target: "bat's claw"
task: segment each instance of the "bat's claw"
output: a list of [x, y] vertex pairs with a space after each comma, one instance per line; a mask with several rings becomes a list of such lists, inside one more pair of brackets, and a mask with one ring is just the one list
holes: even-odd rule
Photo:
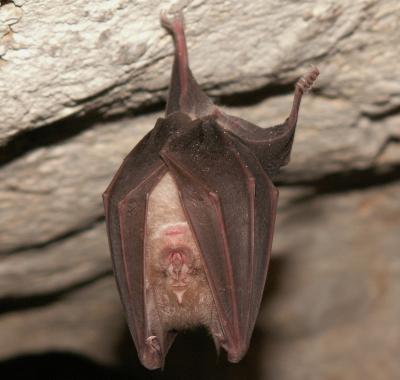
[[146, 344], [153, 350], [159, 352], [161, 351], [161, 347], [157, 337], [155, 336], [149, 336], [146, 340]]
[[163, 361], [161, 350], [160, 342], [156, 336], [150, 336], [145, 341], [146, 345], [145, 349], [141, 350], [139, 354], [140, 354], [140, 359], [144, 366], [149, 369], [157, 369], [162, 367]]
[[296, 84], [297, 89], [298, 88], [304, 93], [308, 92], [312, 87], [320, 72], [319, 71], [317, 67], [311, 64], [311, 68], [309, 72], [298, 80]]
[[173, 34], [176, 28], [176, 25], [182, 25], [183, 27], [184, 19], [183, 14], [181, 10], [175, 13], [173, 17], [168, 16], [166, 11], [164, 10], [160, 12], [160, 21], [162, 26], [170, 32]]

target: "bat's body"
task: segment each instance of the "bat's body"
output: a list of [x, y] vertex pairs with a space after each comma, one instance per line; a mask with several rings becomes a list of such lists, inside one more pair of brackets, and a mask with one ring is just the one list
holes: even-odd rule
[[162, 25], [173, 34], [175, 42], [175, 57], [166, 117], [158, 120], [155, 127], [128, 155], [104, 194], [106, 219], [115, 275], [131, 332], [142, 363], [149, 369], [162, 367], [168, 350], [178, 330], [204, 325], [208, 328], [217, 347], [227, 349], [229, 361], [238, 362], [247, 350], [258, 312], [265, 283], [272, 241], [278, 193], [269, 177], [288, 162], [293, 141], [301, 97], [319, 75], [315, 67], [296, 84], [293, 106], [289, 116], [283, 124], [265, 129], [224, 113], [200, 90], [189, 68], [182, 17], [178, 16], [171, 21], [162, 15]]

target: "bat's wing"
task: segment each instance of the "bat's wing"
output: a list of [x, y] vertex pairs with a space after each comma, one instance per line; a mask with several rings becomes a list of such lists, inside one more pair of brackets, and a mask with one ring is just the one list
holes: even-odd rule
[[[112, 255], [113, 267], [120, 295], [124, 308], [130, 330], [140, 358], [144, 365], [149, 368], [158, 368], [162, 366], [167, 352], [175, 335], [162, 330], [161, 323], [157, 323], [155, 314], [151, 327], [149, 324], [148, 315], [152, 300], [146, 299], [144, 260], [144, 240], [146, 221], [146, 208], [148, 195], [154, 187], [167, 172], [167, 168], [158, 153], [167, 140], [175, 134], [177, 128], [184, 126], [191, 120], [183, 114], [175, 114], [167, 120], [159, 119], [155, 127], [130, 153], [126, 158], [107, 189], [103, 195], [109, 243]], [[157, 340], [151, 339], [157, 333]]]
[[223, 336], [213, 336], [228, 352], [228, 359], [234, 362], [239, 361], [247, 350], [258, 312], [263, 292], [271, 249], [278, 193], [256, 158], [240, 140], [220, 128], [213, 117], [204, 119], [200, 126], [188, 130], [177, 138], [162, 150], [161, 154], [177, 183], [181, 193], [182, 203], [203, 257], [206, 273], [216, 306]]

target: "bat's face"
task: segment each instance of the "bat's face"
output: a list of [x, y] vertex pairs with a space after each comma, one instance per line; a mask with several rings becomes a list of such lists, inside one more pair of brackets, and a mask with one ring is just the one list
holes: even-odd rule
[[177, 188], [170, 174], [166, 174], [156, 186], [150, 194], [147, 213], [146, 234], [145, 242], [146, 250], [145, 263], [146, 261], [147, 287], [155, 291], [149, 297], [154, 297], [163, 317], [164, 323], [171, 328], [178, 328], [191, 326], [201, 323], [209, 324], [209, 316], [206, 317], [206, 311], [212, 309], [213, 301], [200, 252], [188, 222], [182, 208]]
[[183, 296], [193, 280], [193, 275], [195, 275], [202, 269], [198, 253], [193, 244], [193, 240], [188, 224], [184, 222], [169, 224], [161, 227], [156, 235], [154, 244], [157, 248], [157, 267], [161, 270], [164, 277], [166, 287], [174, 293], [180, 305], [183, 300]]
[[[187, 222], [178, 222], [174, 223], [167, 223], [149, 233], [148, 237], [150, 261], [149, 263], [153, 272], [158, 278], [161, 286], [169, 292], [174, 294], [178, 303], [182, 305], [184, 295], [188, 289], [192, 287], [204, 270], [200, 258], [198, 250], [193, 238], [192, 233]], [[173, 213], [167, 216], [174, 217]]]

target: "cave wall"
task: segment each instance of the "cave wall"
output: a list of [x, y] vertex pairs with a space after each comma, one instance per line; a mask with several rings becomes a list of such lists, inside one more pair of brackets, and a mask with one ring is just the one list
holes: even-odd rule
[[125, 341], [127, 333], [113, 279], [105, 232], [101, 195], [125, 156], [162, 114], [172, 65], [172, 40], [159, 25], [159, 11], [184, 9], [191, 68], [200, 85], [227, 111], [265, 127], [284, 121], [290, 108], [294, 83], [313, 63], [322, 71], [313, 91], [303, 100], [291, 162], [279, 175], [280, 201], [270, 274], [252, 348], [242, 364], [235, 367], [238, 374], [251, 367], [260, 379], [267, 375], [281, 379], [398, 379], [400, 370], [395, 354], [400, 351], [400, 300], [396, 296], [400, 289], [400, 212], [400, 33], [400, 4], [397, 0], [240, 1], [149, 1], [17, 0], [1, 2], [0, 11], [0, 344], [0, 359], [49, 350], [70, 350], [109, 364], [119, 363], [121, 341]]

